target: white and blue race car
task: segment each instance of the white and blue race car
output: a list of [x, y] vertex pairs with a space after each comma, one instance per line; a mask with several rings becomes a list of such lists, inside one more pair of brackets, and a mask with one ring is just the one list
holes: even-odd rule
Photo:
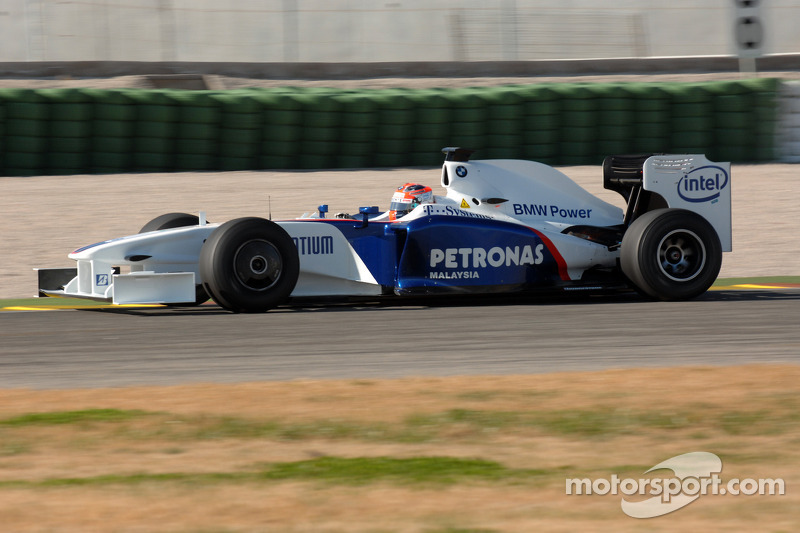
[[39, 269], [39, 295], [96, 299], [119, 304], [198, 304], [210, 299], [233, 312], [262, 312], [299, 298], [357, 297], [593, 290], [632, 288], [651, 298], [666, 300], [690, 299], [704, 293], [718, 277], [723, 253], [732, 249], [730, 163], [713, 163], [701, 155], [610, 156], [603, 163], [604, 188], [619, 192], [628, 203], [625, 210], [596, 198], [555, 168], [540, 163], [518, 160], [470, 161], [471, 150], [448, 147], [440, 179], [447, 196], [397, 197], [397, 204], [383, 214], [377, 207], [362, 207], [358, 216], [341, 215], [330, 217], [324, 205], [312, 216], [278, 222], [249, 216], [218, 224], [207, 223], [203, 214], [170, 213], [145, 224], [140, 233], [82, 247], [68, 255], [77, 262], [77, 269]]

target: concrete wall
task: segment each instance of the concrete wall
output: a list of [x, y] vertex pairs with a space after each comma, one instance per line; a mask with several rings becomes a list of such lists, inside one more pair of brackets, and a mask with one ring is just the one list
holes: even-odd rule
[[[75, 3], [56, 0], [5, 0], [0, 6], [0, 62], [35, 61], [358, 62], [429, 61], [511, 61], [540, 59], [725, 55], [734, 53], [734, 0], [616, 0], [612, 3], [598, 0], [306, 0], [87, 0]], [[762, 14], [766, 35], [764, 52], [772, 54], [800, 52], [800, 32], [795, 31], [800, 15], [800, 0], [771, 0], [764, 3]]]

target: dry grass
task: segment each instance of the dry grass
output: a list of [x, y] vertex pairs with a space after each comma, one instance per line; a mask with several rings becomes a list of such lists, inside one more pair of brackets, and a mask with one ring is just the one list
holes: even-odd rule
[[[800, 414], [800, 368], [793, 366], [750, 366], [722, 368], [625, 370], [528, 376], [289, 382], [54, 391], [0, 390], [0, 515], [4, 531], [563, 531], [571, 530], [672, 531], [677, 529], [791, 531], [800, 518], [800, 499], [793, 489], [800, 480]], [[708, 496], [669, 516], [643, 521], [629, 518], [619, 510], [620, 496], [565, 496], [564, 485], [567, 477], [642, 477], [643, 472], [666, 458], [692, 451], [709, 451], [723, 458], [722, 479], [782, 477], [788, 487], [786, 496]], [[414, 477], [369, 475], [355, 484], [335, 477], [324, 481], [264, 478], [261, 474], [278, 465], [304, 464], [319, 458], [436, 457], [477, 458], [498, 463], [502, 476], [467, 475], [444, 482], [420, 481]]]

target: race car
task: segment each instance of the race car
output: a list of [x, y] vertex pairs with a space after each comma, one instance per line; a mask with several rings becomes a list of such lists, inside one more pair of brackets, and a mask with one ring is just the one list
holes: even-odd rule
[[209, 300], [232, 312], [262, 312], [297, 299], [332, 297], [397, 297], [425, 295], [633, 289], [652, 299], [687, 300], [704, 293], [714, 282], [721, 268], [722, 252], [732, 251], [730, 163], [713, 163], [701, 155], [646, 155], [606, 157], [602, 170], [604, 187], [622, 194], [628, 206], [624, 210], [593, 196], [557, 169], [541, 163], [521, 160], [470, 160], [473, 150], [446, 147], [440, 182], [447, 196], [436, 196], [428, 186], [409, 182], [393, 193], [390, 209], [383, 211], [374, 206], [360, 207], [358, 215], [330, 215], [325, 204], [312, 215], [280, 222], [256, 217], [239, 218], [220, 224], [207, 223], [204, 214], [169, 213], [148, 222], [139, 233], [78, 248], [68, 256], [77, 262], [77, 268], [39, 270], [39, 295], [86, 298], [121, 304], [198, 304]]

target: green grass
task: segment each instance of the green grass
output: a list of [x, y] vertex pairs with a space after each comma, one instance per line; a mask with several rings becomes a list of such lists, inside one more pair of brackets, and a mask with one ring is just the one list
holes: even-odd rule
[[136, 433], [139, 438], [147, 436], [180, 441], [188, 441], [226, 439], [254, 439], [265, 438], [288, 441], [300, 441], [316, 439], [369, 441], [404, 441], [401, 428], [396, 428], [389, 424], [330, 419], [305, 422], [289, 422], [274, 420], [255, 420], [228, 416], [220, 417], [205, 416], [201, 417], [171, 417], [170, 424], [164, 424], [152, 429], [149, 435], [137, 428]]
[[35, 413], [26, 414], [6, 419], [0, 421], [0, 425], [10, 427], [43, 426], [75, 424], [82, 424], [88, 422], [122, 422], [155, 414], [144, 411], [138, 410], [98, 409], [89, 409], [85, 410]]
[[80, 478], [52, 478], [34, 481], [9, 480], [0, 482], [0, 488], [55, 487], [96, 486], [119, 485], [136, 485], [146, 483], [160, 483], [169, 482], [195, 484], [211, 484], [225, 482], [239, 482], [254, 478], [253, 474], [243, 473], [137, 473], [133, 474], [112, 474]]
[[528, 476], [543, 475], [544, 471], [520, 470], [509, 469], [493, 461], [447, 457], [417, 457], [407, 458], [373, 457], [347, 458], [323, 457], [311, 460], [277, 464], [263, 473], [263, 479], [272, 480], [314, 480], [350, 484], [361, 484], [390, 479], [390, 480], [409, 483], [426, 483], [449, 484], [468, 479], [491, 481], [499, 481]]
[[368, 457], [343, 458], [339, 457], [324, 457], [309, 460], [265, 465], [260, 470], [247, 472], [189, 473], [151, 473], [115, 474], [78, 478], [53, 478], [35, 481], [9, 480], [0, 482], [0, 488], [58, 487], [124, 485], [136, 485], [146, 483], [182, 483], [191, 485], [248, 482], [306, 481], [345, 485], [361, 485], [379, 482], [387, 482], [416, 485], [450, 485], [467, 481], [474, 481], [502, 483], [564, 475], [564, 469], [512, 469], [489, 460], [449, 457], [414, 457], [408, 458]]
[[574, 437], [580, 439], [607, 438], [635, 434], [645, 430], [668, 432], [684, 430], [707, 435], [713, 431], [728, 435], [778, 435], [800, 425], [800, 414], [792, 404], [775, 404], [756, 410], [710, 410], [701, 405], [680, 410], [638, 409], [599, 407], [593, 409], [510, 411], [464, 409], [450, 409], [442, 412], [413, 414], [396, 423], [364, 422], [342, 419], [327, 419], [298, 422], [279, 420], [264, 420], [225, 416], [189, 416], [133, 410], [101, 409], [23, 414], [0, 421], [0, 426], [16, 432], [12, 436], [23, 445], [24, 428], [29, 427], [76, 425], [79, 432], [89, 423], [93, 429], [113, 423], [113, 432], [108, 435], [115, 439], [162, 441], [174, 447], [187, 442], [232, 439], [267, 439], [284, 441], [335, 440], [342, 441], [416, 443], [483, 439], [494, 434], [537, 434]]
[[32, 452], [33, 448], [30, 444], [10, 441], [4, 439], [0, 439], [0, 457], [6, 457], [26, 454]]

